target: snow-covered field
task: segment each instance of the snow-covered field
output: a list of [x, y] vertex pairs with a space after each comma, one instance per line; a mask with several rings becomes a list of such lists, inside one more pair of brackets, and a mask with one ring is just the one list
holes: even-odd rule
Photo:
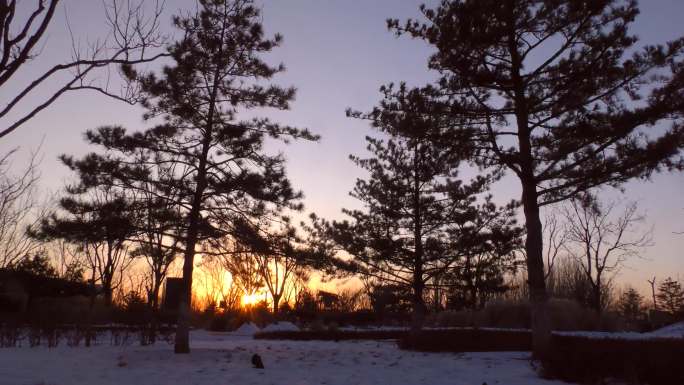
[[[218, 385], [226, 384], [325, 385], [383, 384], [480, 385], [485, 382], [489, 385], [526, 385], [561, 384], [561, 382], [540, 379], [531, 366], [527, 352], [449, 354], [445, 353], [419, 353], [399, 350], [394, 342], [351, 341], [343, 342], [254, 340], [250, 337], [200, 331], [195, 331], [191, 336], [192, 353], [188, 355], [174, 355], [171, 346], [164, 342], [145, 347], [134, 345], [123, 347], [105, 346], [71, 348], [66, 346], [50, 349], [43, 347], [31, 348], [27, 347], [0, 349], [0, 385], [81, 385], [130, 384], [153, 385], [199, 384]], [[251, 357], [255, 352], [262, 357], [266, 369], [252, 369]]]

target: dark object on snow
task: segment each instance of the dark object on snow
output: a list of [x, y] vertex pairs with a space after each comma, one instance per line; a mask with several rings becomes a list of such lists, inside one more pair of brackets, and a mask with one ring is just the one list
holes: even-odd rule
[[251, 361], [254, 367], [255, 368], [260, 369], [264, 369], [264, 366], [261, 358], [258, 354], [254, 354]]

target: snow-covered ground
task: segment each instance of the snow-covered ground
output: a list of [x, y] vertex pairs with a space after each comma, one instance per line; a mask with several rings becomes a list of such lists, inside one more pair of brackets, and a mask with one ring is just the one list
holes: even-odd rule
[[[399, 350], [394, 342], [352, 341], [341, 342], [323, 341], [290, 341], [254, 340], [249, 337], [222, 333], [196, 331], [191, 334], [192, 353], [188, 355], [174, 355], [172, 347], [164, 342], [145, 347], [134, 345], [123, 347], [105, 346], [71, 348], [63, 345], [52, 349], [42, 347], [0, 348], [0, 385], [81, 385], [136, 384], [145, 385], [238, 384], [327, 385], [380, 384], [481, 385], [484, 381], [489, 385], [538, 385], [563, 383], [540, 379], [530, 365], [528, 352], [450, 354], [446, 353], [419, 353]], [[266, 369], [252, 369], [251, 357], [255, 352], [262, 357]]]
[[673, 324], [653, 331], [644, 333], [630, 332], [596, 332], [584, 331], [562, 332], [553, 332], [562, 335], [573, 335], [593, 338], [622, 339], [641, 340], [645, 339], [678, 338], [684, 338], [684, 322]]
[[684, 322], [679, 322], [648, 333], [650, 335], [660, 337], [677, 337], [684, 338]]

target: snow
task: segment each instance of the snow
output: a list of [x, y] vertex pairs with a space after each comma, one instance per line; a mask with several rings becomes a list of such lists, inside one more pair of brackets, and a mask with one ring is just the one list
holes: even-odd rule
[[[342, 327], [338, 330], [347, 331], [409, 331], [411, 327], [401, 326], [351, 326], [349, 327]], [[532, 329], [510, 328], [482, 327], [476, 329], [479, 330], [500, 331], [515, 332], [530, 332]], [[458, 327], [437, 326], [433, 327], [424, 327], [423, 330], [473, 330], [473, 327]]]
[[577, 336], [592, 338], [619, 339], [637, 340], [671, 338], [684, 338], [684, 322], [680, 322], [657, 330], [645, 333], [629, 332], [596, 332], [584, 331], [562, 332], [554, 332], [554, 334], [562, 335]]
[[684, 338], [684, 322], [679, 322], [648, 333], [647, 334], [652, 336], [659, 337], [677, 337]]
[[256, 333], [261, 331], [257, 326], [250, 322], [247, 322], [242, 324], [239, 328], [232, 332], [231, 334], [237, 336], [252, 336]]
[[280, 321], [282, 322], [276, 322], [272, 324], [267, 325], [266, 327], [261, 330], [261, 332], [267, 332], [290, 331], [300, 331], [300, 328], [294, 324], [290, 322], [284, 321]]
[[[25, 347], [0, 349], [0, 385], [100, 385], [121, 384], [144, 385], [241, 384], [258, 385], [277, 384], [304, 385], [393, 384], [470, 385], [489, 384], [524, 385], [564, 384], [539, 378], [530, 364], [528, 352], [471, 353], [460, 354], [442, 353], [420, 353], [399, 350], [394, 342], [356, 341], [290, 341], [256, 340], [227, 333], [214, 333], [197, 330], [191, 333], [191, 355], [174, 355], [172, 346], [164, 342], [151, 346], [130, 345], [126, 347], [102, 345], [89, 348], [80, 347], [72, 348], [63, 344], [54, 349]], [[250, 359], [255, 352], [262, 357], [266, 369], [252, 369]]]

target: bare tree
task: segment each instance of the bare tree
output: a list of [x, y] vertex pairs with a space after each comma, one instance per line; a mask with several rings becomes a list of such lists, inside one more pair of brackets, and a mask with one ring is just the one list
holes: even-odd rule
[[[70, 59], [38, 73], [29, 82], [21, 83], [18, 75], [27, 70], [32, 61], [41, 60], [42, 48], [46, 42], [48, 27], [55, 23], [55, 16], [60, 0], [39, 0], [31, 2], [12, 0], [0, 0], [0, 87], [2, 98], [0, 113], [0, 138], [6, 136], [49, 106], [65, 93], [77, 90], [92, 90], [132, 104], [136, 102], [137, 86], [132, 83], [125, 84], [117, 91], [111, 84], [111, 65], [128, 66], [152, 61], [167, 54], [160, 51], [165, 39], [159, 32], [160, 18], [164, 4], [162, 0], [149, 1], [121, 0], [106, 0], [104, 20], [109, 29], [108, 37], [88, 44], [86, 48], [80, 47], [72, 32], [67, 13], [65, 22], [72, 39], [72, 50]], [[49, 90], [49, 96], [34, 104], [26, 99], [31, 95], [38, 95]], [[55, 89], [50, 89], [47, 84], [53, 79], [66, 79]], [[151, 12], [147, 12], [150, 3], [155, 3]]]
[[200, 289], [198, 292], [204, 296], [198, 298], [203, 308], [215, 305], [220, 301], [224, 301], [224, 297], [230, 290], [231, 283], [226, 280], [226, 271], [223, 267], [220, 262], [213, 258], [204, 258], [197, 266], [199, 271], [197, 282]]
[[547, 280], [552, 273], [557, 259], [561, 251], [564, 249], [568, 239], [568, 233], [563, 224], [559, 222], [557, 213], [554, 211], [545, 214], [543, 229], [545, 250], [544, 249], [545, 263], [545, 280]]
[[656, 281], [656, 277], [654, 276], [652, 280], [647, 280], [651, 287], [652, 297], [653, 306], [653, 310], [658, 310], [656, 292], [656, 287], [655, 289]]
[[571, 201], [563, 210], [566, 218], [569, 244], [567, 248], [569, 254], [579, 262], [591, 286], [591, 297], [589, 301], [592, 308], [599, 312], [607, 305], [604, 297], [604, 293], [614, 277], [629, 258], [638, 257], [641, 249], [651, 245], [651, 232], [637, 233], [635, 227], [645, 219], [637, 213], [637, 203], [628, 203], [622, 212], [616, 215], [618, 206], [615, 202], [601, 203], [594, 197], [587, 194]]
[[16, 154], [16, 149], [9, 152], [0, 158], [0, 269], [18, 262], [29, 254], [37, 250], [41, 245], [40, 241], [28, 235], [25, 230], [27, 226], [36, 225], [44, 216], [44, 210], [39, 205], [36, 188], [39, 176], [37, 169], [37, 160], [35, 152], [31, 157], [27, 166], [17, 175], [11, 175], [11, 157]]
[[253, 253], [252, 253], [243, 246], [236, 243], [232, 240], [224, 239], [219, 242], [215, 242], [213, 247], [217, 251], [218, 259], [225, 270], [230, 273], [232, 282], [245, 296], [253, 295], [260, 291], [264, 287], [264, 283], [259, 264]]
[[85, 257], [76, 246], [64, 239], [56, 239], [46, 244], [45, 249], [53, 263], [59, 277], [72, 281], [83, 281], [86, 266]]
[[303, 240], [297, 236], [295, 228], [286, 224], [282, 231], [267, 234], [265, 247], [261, 250], [254, 250], [253, 256], [258, 268], [258, 272], [261, 277], [262, 281], [272, 298], [273, 314], [277, 315], [282, 297], [284, 297], [287, 287], [297, 275], [301, 277], [306, 275], [306, 268], [302, 262], [302, 255], [307, 252], [300, 245]]

